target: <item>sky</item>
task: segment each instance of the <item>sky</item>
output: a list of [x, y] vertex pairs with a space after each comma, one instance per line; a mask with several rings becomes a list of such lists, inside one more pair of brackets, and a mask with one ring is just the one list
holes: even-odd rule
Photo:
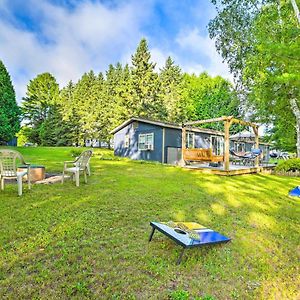
[[183, 71], [198, 74], [206, 70], [212, 76], [220, 75], [226, 78], [231, 79], [227, 66], [215, 49], [214, 42], [209, 38], [207, 27], [209, 20], [215, 16], [216, 12], [209, 0], [37, 0], [0, 0], [0, 58], [4, 63], [10, 74], [15, 88], [18, 102], [25, 96], [27, 84], [40, 73], [49, 72], [55, 76], [61, 88], [70, 80], [77, 81], [83, 73], [92, 70], [96, 72], [105, 72], [110, 64], [114, 64], [118, 62], [130, 64], [131, 56], [135, 51], [140, 40], [146, 37], [151, 53], [151, 60], [156, 63], [157, 70], [163, 66], [167, 57], [171, 56]]

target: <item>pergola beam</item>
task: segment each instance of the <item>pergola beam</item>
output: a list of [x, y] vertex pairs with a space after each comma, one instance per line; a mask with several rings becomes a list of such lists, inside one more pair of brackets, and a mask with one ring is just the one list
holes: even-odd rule
[[212, 119], [201, 120], [188, 122], [184, 124], [184, 126], [197, 125], [209, 123], [224, 121], [230, 119], [234, 118], [232, 117], [226, 117], [225, 116], [221, 117]]
[[241, 120], [234, 118], [232, 118], [231, 121], [231, 123], [234, 123], [239, 124], [245, 126], [249, 126], [253, 128], [253, 129], [258, 127], [259, 126], [255, 124], [250, 122]]

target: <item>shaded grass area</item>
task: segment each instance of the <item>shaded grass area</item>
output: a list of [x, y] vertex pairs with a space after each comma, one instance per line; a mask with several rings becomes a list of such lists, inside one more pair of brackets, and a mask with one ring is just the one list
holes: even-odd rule
[[[174, 167], [123, 160], [112, 160], [112, 153], [107, 150], [97, 150], [92, 160], [92, 174], [87, 185], [82, 183], [78, 189], [69, 181], [62, 185], [35, 185], [30, 192], [25, 185], [23, 197], [16, 197], [16, 186], [7, 184], [5, 192], [0, 193], [0, 298], [101, 299], [167, 299], [189, 294], [191, 300], [210, 295], [216, 299], [297, 299], [299, 287], [299, 200], [287, 196], [288, 190], [300, 183], [296, 178], [261, 175], [246, 175], [234, 177], [220, 177]], [[195, 221], [214, 229], [232, 238], [232, 242], [224, 245], [188, 250], [180, 267], [174, 264], [181, 249], [160, 233], [155, 233], [151, 244], [147, 241], [150, 230], [149, 221]], [[62, 160], [70, 160], [70, 148], [19, 148], [27, 160], [36, 164], [44, 164], [52, 172], [61, 172]]]

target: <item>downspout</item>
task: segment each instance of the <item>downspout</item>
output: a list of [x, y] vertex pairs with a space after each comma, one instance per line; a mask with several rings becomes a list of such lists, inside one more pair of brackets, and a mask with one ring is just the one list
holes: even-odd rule
[[165, 128], [163, 128], [162, 135], [162, 163], [165, 163]]

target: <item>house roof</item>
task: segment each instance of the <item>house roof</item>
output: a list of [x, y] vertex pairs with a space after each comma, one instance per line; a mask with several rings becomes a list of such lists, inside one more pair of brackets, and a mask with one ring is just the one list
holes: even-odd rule
[[252, 132], [245, 130], [243, 131], [230, 136], [230, 139], [240, 139], [255, 138], [255, 134]]
[[[132, 117], [121, 124], [109, 133], [114, 134], [131, 123], [137, 121], [135, 122], [140, 122], [155, 125], [166, 128], [169, 128], [181, 130], [182, 128], [183, 127], [179, 124], [166, 122], [159, 121], [136, 117]], [[190, 127], [190, 126], [186, 128], [189, 131], [196, 132], [213, 134], [218, 135], [224, 135], [224, 133], [220, 131], [210, 129], [202, 128]]]

